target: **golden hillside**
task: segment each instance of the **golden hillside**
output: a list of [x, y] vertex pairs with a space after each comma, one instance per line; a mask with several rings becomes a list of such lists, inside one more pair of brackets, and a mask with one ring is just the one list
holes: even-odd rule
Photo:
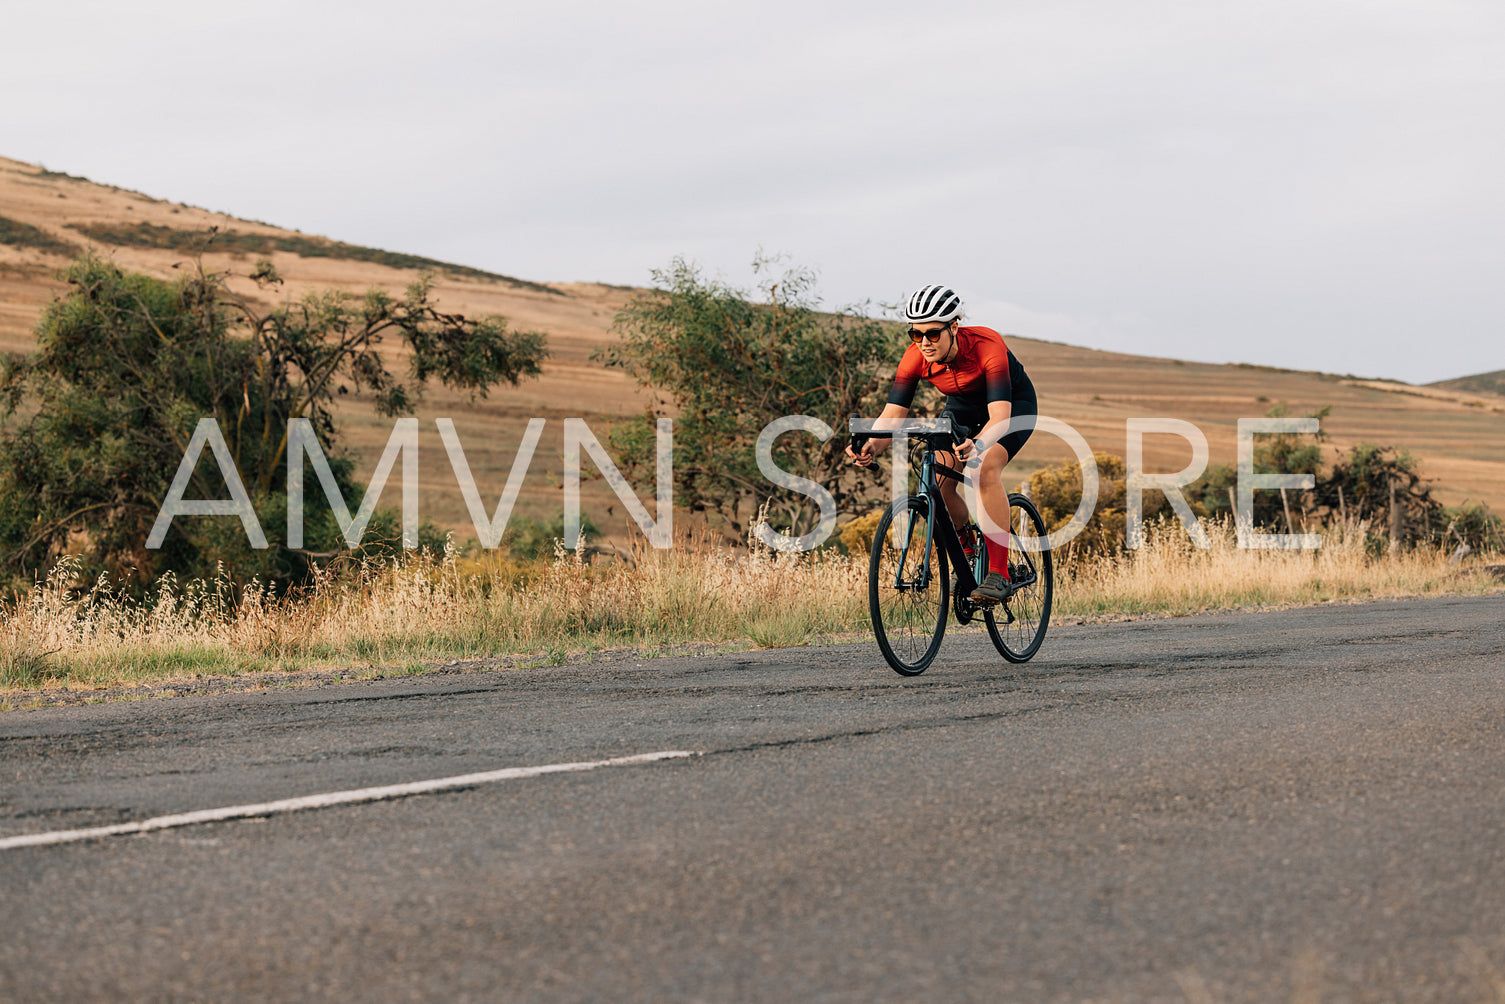
[[[527, 418], [584, 417], [602, 439], [612, 418], [641, 411], [648, 399], [623, 375], [591, 363], [590, 352], [611, 339], [610, 321], [631, 290], [589, 283], [532, 282], [333, 241], [143, 195], [0, 158], [0, 351], [24, 351], [33, 344], [32, 328], [45, 304], [63, 288], [54, 274], [74, 253], [89, 247], [126, 267], [165, 277], [192, 263], [198, 235], [217, 226], [221, 235], [204, 256], [205, 267], [245, 275], [256, 258], [270, 257], [288, 282], [280, 294], [294, 297], [320, 287], [401, 289], [423, 267], [438, 267], [437, 298], [444, 308], [472, 314], [502, 314], [514, 327], [547, 331], [552, 354], [542, 377], [475, 403], [435, 386], [421, 408], [423, 514], [470, 535], [468, 517], [432, 419], [445, 415], [455, 420], [483, 495], [498, 498]], [[1420, 456], [1443, 501], [1482, 500], [1505, 512], [1505, 396], [1450, 387], [1427, 387], [1248, 366], [1199, 364], [1083, 349], [1010, 334], [1007, 339], [1037, 383], [1043, 412], [1072, 424], [1098, 450], [1123, 454], [1125, 418], [1171, 416], [1198, 424], [1209, 438], [1213, 463], [1234, 461], [1236, 419], [1264, 415], [1274, 402], [1286, 402], [1292, 415], [1332, 406], [1325, 428], [1340, 449], [1364, 440], [1401, 446]], [[540, 518], [558, 515], [561, 424], [554, 421], [535, 458], [517, 511]], [[368, 456], [379, 451], [391, 427], [356, 400], [346, 406], [345, 425], [350, 444]], [[1153, 470], [1179, 470], [1190, 458], [1189, 448], [1171, 437], [1151, 437], [1145, 454]], [[598, 483], [587, 490], [586, 509], [609, 532], [624, 527], [622, 509]], [[1011, 471], [1025, 472], [1070, 456], [1061, 443], [1039, 435]], [[255, 291], [249, 280], [231, 278], [232, 285], [248, 295]]]

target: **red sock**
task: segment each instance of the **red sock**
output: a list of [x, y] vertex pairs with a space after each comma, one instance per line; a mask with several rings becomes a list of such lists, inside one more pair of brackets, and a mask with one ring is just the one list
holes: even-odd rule
[[1005, 537], [995, 537], [991, 534], [987, 534], [988, 546], [989, 572], [998, 572], [1007, 582], [1010, 578], [1008, 570], [1008, 548]]

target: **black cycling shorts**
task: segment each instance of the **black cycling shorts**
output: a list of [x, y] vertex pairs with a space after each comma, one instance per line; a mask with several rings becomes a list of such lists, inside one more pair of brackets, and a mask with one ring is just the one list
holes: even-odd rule
[[[941, 415], [951, 418], [956, 442], [976, 437], [987, 424], [988, 418], [986, 411], [979, 412], [949, 398]], [[1006, 451], [1009, 459], [1013, 459], [1031, 436], [1033, 431], [1032, 427], [1011, 431], [998, 442]], [[1012, 402], [1012, 416], [1038, 415], [1037, 401], [1031, 399]]]

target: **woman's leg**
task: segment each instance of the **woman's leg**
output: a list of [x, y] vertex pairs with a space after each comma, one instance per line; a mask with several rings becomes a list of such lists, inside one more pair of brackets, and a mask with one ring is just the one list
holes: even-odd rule
[[[938, 477], [941, 495], [953, 523], [959, 529], [972, 521], [964, 499], [958, 489], [960, 483], [948, 478]], [[936, 462], [955, 470], [961, 467], [961, 462], [955, 454], [937, 452]]]
[[986, 450], [982, 455], [978, 478], [979, 501], [987, 517], [981, 524], [988, 541], [989, 573], [996, 572], [1008, 581], [1008, 547], [1009, 511], [1008, 494], [1003, 482], [1003, 472], [1010, 459], [1009, 451], [1000, 442]]
[[[973, 521], [964, 497], [959, 490], [962, 483], [949, 478], [939, 477], [939, 488], [955, 528], [959, 529]], [[974, 438], [982, 427], [975, 416], [969, 416], [955, 410], [949, 404], [941, 413], [941, 418], [950, 420], [957, 440]], [[936, 453], [937, 462], [959, 472], [964, 464], [955, 453]]]

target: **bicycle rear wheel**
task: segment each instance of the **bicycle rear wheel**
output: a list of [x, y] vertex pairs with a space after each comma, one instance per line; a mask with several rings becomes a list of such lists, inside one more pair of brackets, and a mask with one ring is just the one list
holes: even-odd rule
[[[1010, 496], [1010, 528], [1016, 543], [1009, 551], [1009, 576], [1016, 589], [1008, 601], [984, 611], [984, 620], [995, 647], [1006, 660], [1016, 663], [1028, 661], [1038, 651], [1047, 631], [1053, 599], [1053, 568], [1043, 520], [1033, 503], [1024, 495], [1013, 492]], [[1031, 537], [1037, 540], [1041, 549], [1037, 551], [1027, 550], [1018, 543], [1019, 537]], [[997, 623], [999, 614], [1005, 623]]]
[[879, 520], [870, 553], [869, 584], [870, 613], [877, 643], [890, 667], [903, 676], [919, 675], [929, 666], [939, 649], [946, 625], [950, 584], [946, 551], [933, 538], [927, 498], [911, 496], [893, 503]]

